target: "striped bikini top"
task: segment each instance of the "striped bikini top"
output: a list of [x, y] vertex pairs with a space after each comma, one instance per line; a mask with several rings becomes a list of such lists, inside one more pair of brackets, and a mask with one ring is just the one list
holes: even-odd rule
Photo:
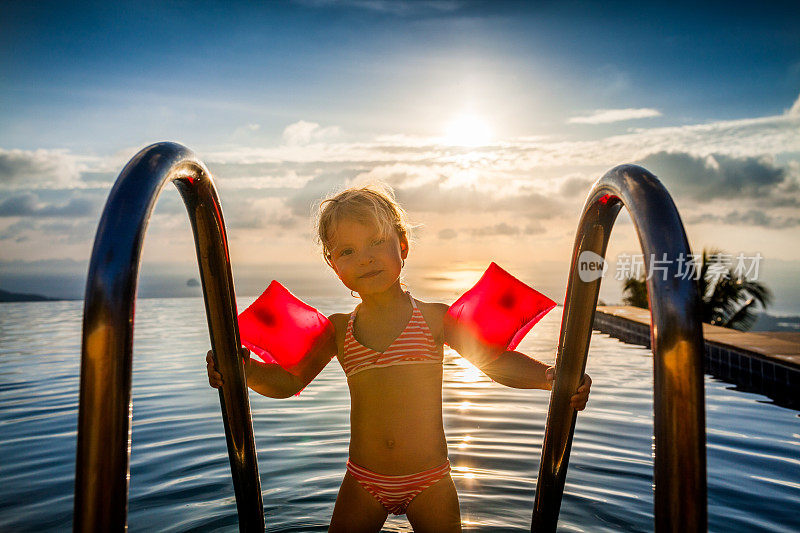
[[422, 314], [410, 294], [406, 291], [411, 301], [413, 308], [412, 316], [405, 328], [385, 351], [379, 352], [364, 346], [355, 339], [353, 331], [357, 308], [351, 313], [348, 324], [344, 341], [343, 368], [347, 377], [366, 369], [392, 366], [396, 365], [442, 363], [443, 359], [442, 351], [437, 349], [433, 336]]

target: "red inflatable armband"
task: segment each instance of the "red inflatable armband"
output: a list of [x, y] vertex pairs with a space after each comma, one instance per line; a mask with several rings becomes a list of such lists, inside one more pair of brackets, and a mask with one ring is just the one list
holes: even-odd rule
[[327, 364], [336, 353], [335, 329], [332, 323], [322, 314], [293, 295], [277, 281], [272, 281], [268, 287], [255, 302], [239, 315], [239, 328], [242, 344], [261, 358], [264, 362], [278, 364], [289, 372], [307, 382], [311, 381]]
[[445, 339], [448, 344], [479, 367], [494, 360], [505, 351], [514, 349], [533, 326], [546, 314], [556, 306], [555, 302], [517, 279], [493, 262], [473, 288], [460, 297], [449, 309], [445, 317]]

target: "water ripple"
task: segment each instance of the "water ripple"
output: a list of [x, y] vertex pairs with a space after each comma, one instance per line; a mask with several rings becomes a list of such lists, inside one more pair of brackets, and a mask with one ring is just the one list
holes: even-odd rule
[[[236, 509], [217, 393], [207, 386], [204, 359], [208, 341], [203, 302], [198, 299], [158, 299], [138, 302], [134, 343], [133, 416], [129, 513], [130, 531], [178, 531], [237, 530]], [[63, 530], [71, 525], [82, 302], [0, 304], [0, 512], [0, 530]], [[595, 381], [589, 408], [578, 416], [559, 524], [559, 531], [653, 531], [652, 356], [647, 349], [622, 343], [603, 334], [594, 333], [587, 368]], [[549, 395], [542, 391], [508, 389], [497, 384], [448, 349], [446, 353], [443, 412], [454, 481], [458, 488], [465, 531], [528, 531]], [[771, 405], [761, 396], [734, 390], [727, 384], [706, 376], [709, 508], [709, 530], [800, 531], [797, 504], [800, 499], [800, 426], [796, 412]], [[344, 472], [349, 440], [349, 395], [342, 370], [333, 362], [299, 397], [281, 400], [250, 396], [268, 531], [325, 531]], [[518, 349], [549, 363], [553, 361], [561, 317], [548, 315]], [[331, 312], [353, 306], [349, 300], [321, 299], [316, 305]], [[411, 531], [405, 517], [389, 517], [383, 531]]]

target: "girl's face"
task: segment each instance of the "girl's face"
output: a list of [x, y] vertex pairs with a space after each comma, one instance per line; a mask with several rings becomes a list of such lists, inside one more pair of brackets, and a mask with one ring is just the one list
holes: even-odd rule
[[346, 287], [361, 294], [381, 292], [387, 290], [398, 280], [402, 267], [402, 261], [408, 256], [408, 241], [392, 231], [387, 238], [381, 237], [379, 229], [372, 225], [366, 225], [350, 219], [342, 219], [334, 229], [334, 240], [331, 252], [331, 265]]

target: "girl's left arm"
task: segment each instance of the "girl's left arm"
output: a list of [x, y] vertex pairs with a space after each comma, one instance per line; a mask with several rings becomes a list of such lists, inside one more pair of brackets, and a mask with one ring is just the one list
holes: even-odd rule
[[520, 352], [514, 351], [506, 351], [492, 361], [483, 365], [479, 368], [493, 380], [508, 387], [524, 389], [538, 389], [551, 390], [552, 379], [548, 380], [547, 370], [549, 366]]
[[[514, 388], [551, 390], [555, 375], [555, 367], [551, 367], [523, 353], [515, 351], [506, 351], [499, 355], [491, 353], [479, 344], [471, 345], [461, 345], [458, 337], [444, 326], [444, 317], [449, 307], [444, 304], [433, 304], [438, 327], [442, 327], [442, 335], [444, 342], [477, 367], [495, 382]], [[584, 374], [580, 385], [570, 400], [571, 406], [577, 410], [583, 410], [587, 403], [592, 381], [588, 374]]]
[[[545, 364], [522, 353], [514, 351], [506, 351], [493, 361], [482, 366], [481, 370], [494, 381], [510, 387], [528, 389], [537, 388], [547, 390], [552, 390], [552, 384], [555, 378], [555, 367], [550, 367]], [[583, 410], [588, 400], [592, 381], [588, 374], [584, 374], [577, 390], [570, 399], [571, 406], [577, 410]]]

